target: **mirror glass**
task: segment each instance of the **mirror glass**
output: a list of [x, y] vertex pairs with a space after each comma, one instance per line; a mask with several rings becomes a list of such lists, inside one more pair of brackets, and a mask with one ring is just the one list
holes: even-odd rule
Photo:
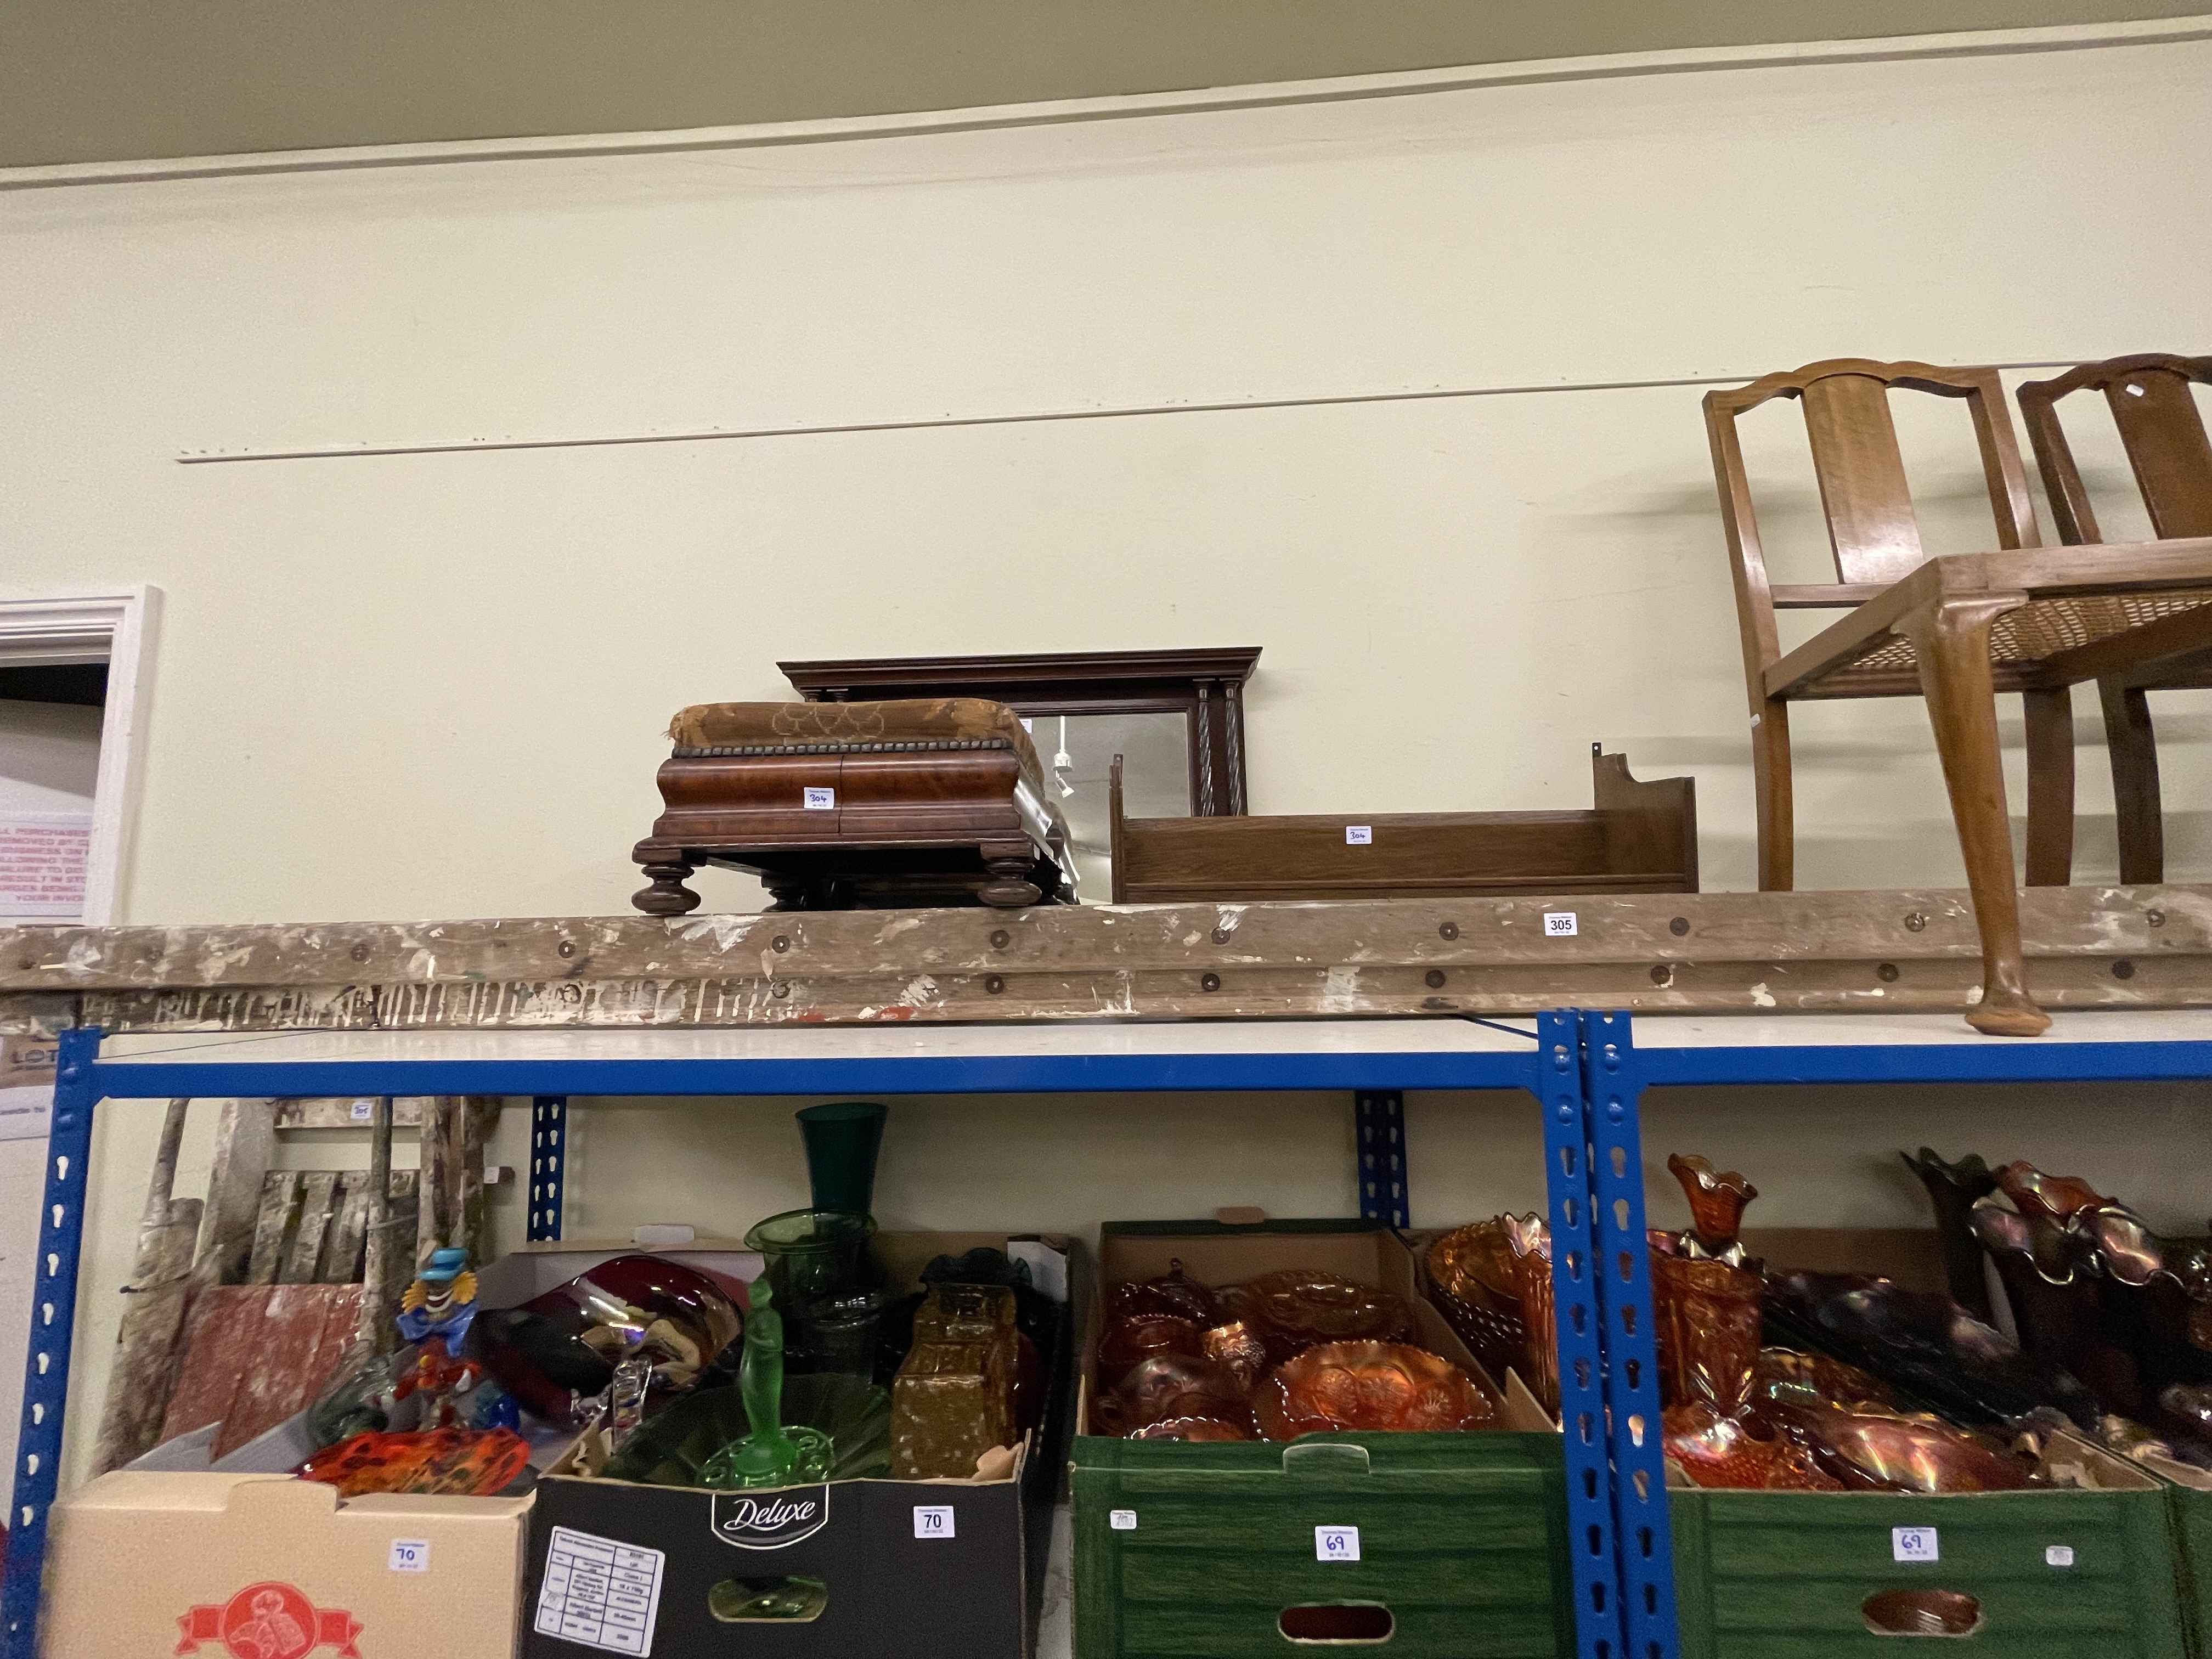
[[1049, 777], [1058, 781], [1052, 792], [1068, 823], [1079, 878], [1078, 896], [1087, 904], [1111, 902], [1109, 787], [1109, 770], [1115, 754], [1124, 757], [1125, 812], [1129, 817], [1169, 817], [1191, 815], [1188, 718], [1180, 711], [1027, 716], [1032, 743]]

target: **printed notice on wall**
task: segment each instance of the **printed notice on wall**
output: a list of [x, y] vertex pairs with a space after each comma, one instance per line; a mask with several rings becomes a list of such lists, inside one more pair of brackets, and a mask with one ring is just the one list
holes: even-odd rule
[[90, 827], [89, 814], [15, 813], [0, 817], [0, 918], [76, 919], [82, 914]]
[[53, 1038], [27, 1036], [0, 1036], [0, 1140], [46, 1138], [58, 1060], [58, 1047]]

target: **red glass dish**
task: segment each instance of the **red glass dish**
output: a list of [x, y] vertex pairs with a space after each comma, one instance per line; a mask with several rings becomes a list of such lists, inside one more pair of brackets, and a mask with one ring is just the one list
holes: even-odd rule
[[1358, 1340], [1313, 1346], [1277, 1368], [1253, 1395], [1253, 1404], [1262, 1436], [1271, 1441], [1290, 1440], [1308, 1433], [1332, 1431], [1451, 1431], [1487, 1427], [1498, 1416], [1498, 1405], [1475, 1380], [1437, 1354], [1403, 1344]]
[[486, 1311], [477, 1321], [489, 1370], [532, 1413], [557, 1425], [575, 1425], [574, 1398], [592, 1399], [610, 1386], [617, 1363], [635, 1352], [651, 1362], [653, 1391], [661, 1395], [686, 1390], [742, 1333], [743, 1320], [732, 1281], [665, 1258], [632, 1252], [611, 1258], [519, 1308]]

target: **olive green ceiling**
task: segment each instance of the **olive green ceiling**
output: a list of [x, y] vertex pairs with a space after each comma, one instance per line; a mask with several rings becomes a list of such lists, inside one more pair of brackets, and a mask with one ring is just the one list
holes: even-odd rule
[[124, 160], [410, 142], [658, 130], [927, 110], [1601, 53], [2171, 17], [2206, 10], [2207, 0], [0, 0], [0, 166]]

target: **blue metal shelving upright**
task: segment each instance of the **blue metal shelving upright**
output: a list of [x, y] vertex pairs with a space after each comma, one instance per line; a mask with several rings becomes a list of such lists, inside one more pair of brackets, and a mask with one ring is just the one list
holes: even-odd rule
[[58, 1486], [74, 1328], [94, 1104], [100, 1097], [96, 1075], [100, 1033], [75, 1030], [61, 1035], [32, 1297], [32, 1320], [26, 1359], [13, 1501], [9, 1514], [8, 1567], [0, 1594], [0, 1635], [4, 1635], [9, 1659], [35, 1659], [36, 1626], [50, 1509]]
[[[1633, 1540], [1645, 1560], [1665, 1560], [1662, 1507], [1655, 1546], [1647, 1503], [1661, 1479], [1648, 1297], [1640, 1252], [1619, 1249], [1643, 1230], [1633, 1091], [1622, 1089], [1602, 1017], [1562, 1011], [1517, 1025], [1483, 1021], [1297, 1022], [1206, 1027], [968, 1028], [965, 1040], [938, 1033], [730, 1032], [311, 1033], [179, 1038], [155, 1048], [103, 1055], [101, 1032], [77, 1030], [62, 1036], [7, 1571], [0, 1614], [6, 1659], [33, 1659], [48, 1514], [58, 1491], [93, 1116], [103, 1099], [489, 1094], [532, 1098], [526, 1234], [535, 1241], [562, 1235], [569, 1097], [1349, 1091], [1355, 1094], [1362, 1212], [1401, 1226], [1408, 1218], [1403, 1091], [1518, 1089], [1536, 1098], [1545, 1129], [1547, 1214], [1553, 1231], [1574, 1619], [1578, 1659], [1673, 1659], [1675, 1645], [1664, 1577], [1623, 1575]], [[1607, 1269], [1614, 1255], [1632, 1268], [1625, 1278]]]

